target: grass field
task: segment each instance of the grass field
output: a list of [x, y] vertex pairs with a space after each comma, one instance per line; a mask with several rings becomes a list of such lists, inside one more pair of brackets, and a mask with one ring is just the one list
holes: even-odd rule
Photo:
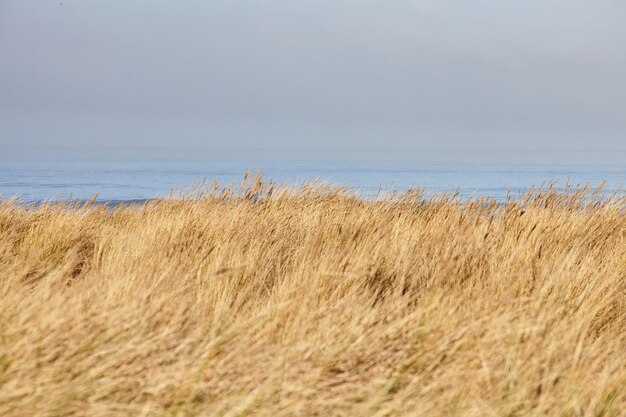
[[553, 191], [533, 192], [505, 203], [440, 196], [424, 199], [418, 191], [369, 201], [358, 198], [340, 189], [316, 185], [282, 189], [254, 177], [239, 189], [207, 190], [136, 205], [109, 208], [92, 204], [52, 204], [29, 207], [10, 201], [0, 202], [0, 416], [406, 416], [626, 416], [626, 203], [622, 197], [603, 201], [599, 194], [583, 189], [562, 194]]

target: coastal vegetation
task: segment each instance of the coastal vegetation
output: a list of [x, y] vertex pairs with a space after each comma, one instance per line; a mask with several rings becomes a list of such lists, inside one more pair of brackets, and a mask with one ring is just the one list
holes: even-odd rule
[[418, 190], [363, 200], [344, 188], [314, 184], [286, 187], [253, 176], [237, 187], [202, 186], [181, 195], [113, 207], [92, 202], [71, 202], [30, 205], [14, 200], [0, 201], [0, 416], [404, 416], [624, 416], [626, 408], [626, 200], [587, 188], [533, 190], [503, 202], [446, 195], [425, 196]]

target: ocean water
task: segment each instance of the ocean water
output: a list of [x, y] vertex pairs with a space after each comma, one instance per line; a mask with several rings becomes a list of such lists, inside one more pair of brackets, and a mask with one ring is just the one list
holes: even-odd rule
[[489, 196], [502, 200], [510, 193], [514, 195], [555, 180], [557, 186], [606, 183], [606, 194], [620, 189], [626, 181], [626, 153], [622, 151], [593, 152], [589, 151], [486, 151], [354, 150], [276, 150], [266, 149], [250, 150], [99, 148], [78, 149], [64, 148], [30, 149], [4, 149], [0, 156], [0, 198], [5, 199], [17, 196], [24, 201], [43, 201], [72, 199], [89, 199], [97, 194], [98, 201], [127, 201], [148, 199], [167, 195], [173, 190], [184, 191], [205, 178], [209, 182], [215, 180], [224, 186], [241, 181], [246, 170], [258, 170], [266, 177], [279, 183], [290, 184], [316, 180], [331, 184], [345, 185], [363, 197], [373, 198], [382, 190], [402, 191], [412, 187], [421, 187], [429, 193], [457, 192], [464, 196]]

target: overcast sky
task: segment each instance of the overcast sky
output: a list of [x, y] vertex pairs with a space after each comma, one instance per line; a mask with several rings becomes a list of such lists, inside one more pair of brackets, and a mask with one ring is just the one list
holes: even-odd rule
[[489, 148], [537, 148], [622, 149], [626, 147], [626, 2], [619, 0], [229, 0], [104, 0], [0, 0], [0, 147], [14, 144], [245, 147]]

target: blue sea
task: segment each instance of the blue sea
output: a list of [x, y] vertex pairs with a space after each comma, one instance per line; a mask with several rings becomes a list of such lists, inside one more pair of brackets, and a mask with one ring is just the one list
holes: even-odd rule
[[605, 181], [607, 194], [620, 189], [626, 180], [626, 151], [554, 150], [494, 150], [344, 149], [336, 150], [244, 149], [176, 148], [135, 148], [109, 147], [94, 148], [50, 147], [46, 148], [6, 147], [0, 154], [0, 198], [5, 199], [18, 196], [24, 202], [91, 198], [96, 194], [98, 200], [118, 202], [149, 199], [168, 195], [172, 191], [184, 191], [201, 181], [217, 181], [224, 186], [241, 181], [246, 170], [259, 171], [266, 177], [282, 184], [292, 184], [315, 180], [330, 184], [344, 185], [365, 198], [374, 198], [382, 191], [396, 190], [401, 191], [414, 187], [424, 188], [427, 193], [457, 192], [464, 196], [490, 196], [503, 201], [508, 193], [515, 195], [531, 188], [544, 186], [553, 180], [557, 186], [590, 184], [595, 187]]

